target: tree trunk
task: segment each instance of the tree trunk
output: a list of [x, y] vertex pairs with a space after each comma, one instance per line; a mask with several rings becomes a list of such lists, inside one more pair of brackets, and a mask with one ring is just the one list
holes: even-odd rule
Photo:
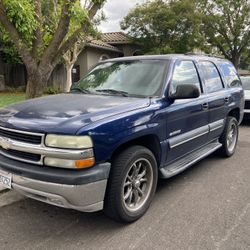
[[43, 96], [44, 91], [46, 85], [47, 87], [47, 82], [51, 74], [51, 71], [46, 70], [32, 69], [28, 69], [27, 67], [27, 80], [26, 95], [26, 99], [34, 98]]
[[72, 71], [74, 64], [68, 64], [68, 63], [64, 66], [66, 66], [67, 77], [66, 84], [64, 86], [64, 92], [69, 92], [72, 85]]
[[234, 65], [236, 69], [238, 69], [240, 65], [240, 54], [238, 52], [234, 52], [233, 51], [231, 60]]

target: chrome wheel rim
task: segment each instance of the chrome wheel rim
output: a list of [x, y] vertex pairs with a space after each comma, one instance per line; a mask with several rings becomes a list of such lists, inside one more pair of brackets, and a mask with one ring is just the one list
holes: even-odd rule
[[237, 129], [237, 125], [234, 123], [233, 122], [230, 126], [229, 131], [227, 137], [227, 146], [229, 151], [232, 152], [234, 151], [236, 145], [237, 139], [237, 133], [238, 133]]
[[135, 212], [139, 210], [147, 201], [150, 195], [152, 189], [153, 183], [153, 169], [152, 164], [148, 160], [144, 158], [140, 158], [133, 163], [129, 169], [126, 175], [123, 185], [123, 203], [126, 209], [131, 212]]

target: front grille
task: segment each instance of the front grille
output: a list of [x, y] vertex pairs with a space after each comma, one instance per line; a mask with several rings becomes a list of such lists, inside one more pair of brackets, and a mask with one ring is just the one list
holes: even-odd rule
[[20, 131], [20, 132], [11, 131], [0, 128], [0, 136], [11, 139], [18, 141], [29, 143], [36, 144], [41, 144], [42, 140], [42, 137], [38, 135], [28, 134], [25, 133]]
[[245, 109], [250, 109], [250, 101], [245, 101]]
[[[2, 138], [1, 143], [2, 141], [2, 148], [0, 144], [0, 154], [4, 155], [6, 157], [25, 162], [41, 165], [42, 155], [36, 153], [30, 153], [34, 147], [42, 147], [44, 135], [42, 134], [35, 133], [16, 130], [2, 127], [0, 127], [0, 138]], [[30, 148], [29, 152], [25, 152], [25, 147]]]
[[22, 159], [35, 162], [39, 162], [41, 158], [41, 156], [40, 155], [24, 152], [22, 152], [14, 150], [6, 150], [2, 148], [1, 149], [1, 150], [5, 155], [16, 158], [21, 159]]

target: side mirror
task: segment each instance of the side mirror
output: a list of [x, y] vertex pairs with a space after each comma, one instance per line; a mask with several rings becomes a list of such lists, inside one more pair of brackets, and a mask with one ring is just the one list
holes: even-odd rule
[[196, 85], [190, 84], [185, 84], [181, 85], [178, 85], [176, 88], [176, 92], [174, 93], [170, 93], [170, 98], [175, 99], [187, 99], [198, 98], [200, 95], [200, 91]]

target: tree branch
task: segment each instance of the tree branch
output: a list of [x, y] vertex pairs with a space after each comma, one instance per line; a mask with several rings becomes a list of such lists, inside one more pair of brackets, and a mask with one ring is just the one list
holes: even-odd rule
[[58, 49], [60, 46], [63, 40], [67, 34], [69, 29], [70, 20], [70, 16], [69, 12], [71, 5], [77, 0], [65, 0], [62, 9], [62, 11], [58, 26], [57, 28], [50, 44], [44, 53], [44, 54], [41, 61], [45, 65], [51, 63], [51, 62], [57, 53]]
[[22, 39], [20, 35], [15, 27], [9, 20], [6, 13], [5, 8], [1, 0], [0, 2], [0, 22], [9, 34], [19, 53], [22, 59], [26, 66], [26, 67], [29, 65], [36, 65], [36, 63], [34, 59], [33, 59], [29, 49], [25, 42]]
[[53, 61], [53, 65], [56, 65], [58, 61], [61, 57], [63, 55], [72, 47], [74, 46], [74, 45], [79, 39], [82, 33], [83, 34], [88, 34], [91, 27], [92, 21], [96, 14], [100, 8], [102, 4], [98, 3], [94, 3], [88, 12], [88, 17], [87, 21], [83, 23], [79, 29], [74, 32], [70, 38], [66, 41], [64, 43], [60, 48], [57, 53]]
[[248, 32], [242, 39], [242, 44], [239, 48], [239, 52], [242, 53], [245, 48], [249, 45], [250, 37], [250, 32]]
[[43, 37], [42, 30], [42, 15], [41, 4], [41, 0], [35, 0], [34, 3], [35, 3], [36, 19], [38, 23], [38, 25], [34, 33], [35, 37], [33, 43], [32, 50], [32, 54], [37, 61], [38, 61], [39, 48], [41, 47]]

